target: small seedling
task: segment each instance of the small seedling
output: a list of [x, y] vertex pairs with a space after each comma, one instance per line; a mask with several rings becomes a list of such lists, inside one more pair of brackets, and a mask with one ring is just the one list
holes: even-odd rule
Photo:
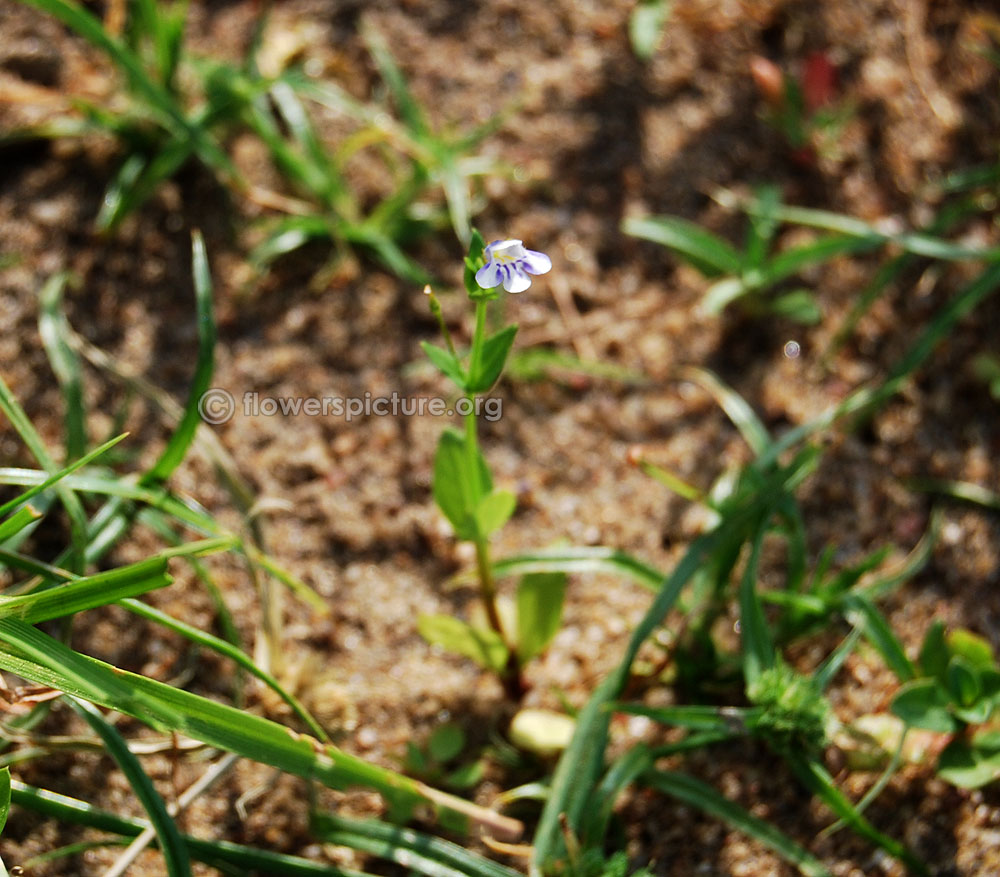
[[434, 729], [425, 746], [419, 746], [411, 741], [407, 741], [406, 752], [403, 763], [407, 773], [434, 785], [458, 791], [466, 790], [476, 785], [483, 776], [484, 766], [482, 759], [463, 757], [467, 749], [466, 735], [461, 726], [453, 723], [446, 723]]
[[909, 726], [950, 735], [951, 740], [939, 756], [937, 768], [940, 775], [956, 785], [968, 788], [980, 787], [1000, 777], [1000, 733], [993, 727], [982, 727], [991, 721], [1000, 706], [1000, 670], [989, 642], [966, 630], [958, 629], [946, 634], [943, 623], [936, 621], [927, 632], [916, 665], [916, 677], [907, 680], [892, 701], [892, 712]]
[[805, 61], [801, 74], [797, 77], [784, 73], [772, 61], [757, 55], [751, 61], [751, 74], [766, 107], [764, 118], [784, 139], [793, 161], [802, 166], [814, 167], [821, 157], [832, 162], [840, 159], [839, 141], [845, 126], [855, 114], [854, 104], [840, 99], [836, 68], [825, 52], [814, 52]]

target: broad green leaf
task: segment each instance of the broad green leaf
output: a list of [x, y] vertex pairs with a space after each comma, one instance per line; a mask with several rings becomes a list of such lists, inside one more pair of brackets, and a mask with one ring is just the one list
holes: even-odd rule
[[458, 756], [465, 746], [466, 741], [465, 734], [461, 727], [454, 723], [448, 723], [440, 726], [433, 731], [428, 741], [428, 750], [430, 754], [437, 762], [442, 763], [449, 761]]
[[937, 772], [941, 777], [955, 785], [964, 788], [978, 788], [1000, 778], [1000, 731], [984, 731], [974, 735], [971, 740], [956, 738], [942, 751], [938, 759]]
[[466, 377], [459, 361], [450, 351], [425, 341], [421, 341], [421, 346], [425, 353], [437, 369], [456, 384], [463, 392], [468, 392]]
[[526, 663], [543, 652], [558, 631], [561, 622], [566, 586], [566, 575], [562, 572], [528, 574], [522, 577], [517, 589], [517, 623], [518, 639], [516, 651], [521, 664]]
[[918, 661], [922, 676], [930, 677], [944, 683], [946, 670], [950, 656], [945, 637], [945, 625], [939, 620], [935, 620], [927, 632], [920, 650]]
[[989, 667], [994, 666], [995, 660], [992, 648], [987, 640], [965, 629], [957, 629], [950, 632], [947, 637], [947, 645], [951, 654], [961, 657], [974, 667]]
[[499, 635], [495, 631], [473, 627], [462, 620], [449, 615], [425, 615], [419, 617], [417, 623], [418, 632], [430, 643], [439, 645], [452, 652], [468, 657], [486, 669], [499, 672], [505, 668], [508, 658], [508, 649]]
[[486, 538], [501, 528], [510, 518], [516, 507], [516, 496], [509, 491], [501, 490], [495, 490], [481, 498], [475, 510], [475, 520], [480, 538]]
[[477, 363], [476, 371], [468, 376], [468, 392], [473, 393], [485, 393], [494, 385], [499, 378], [514, 340], [518, 327], [511, 324], [483, 341], [481, 356]]
[[963, 708], [969, 708], [976, 702], [982, 693], [982, 687], [975, 667], [961, 655], [954, 655], [949, 662], [946, 672], [946, 686], [956, 704]]
[[695, 223], [673, 216], [626, 219], [622, 227], [626, 234], [664, 245], [674, 250], [708, 277], [726, 274], [738, 274], [743, 268], [741, 255], [730, 244]]
[[949, 733], [957, 730], [958, 724], [950, 709], [950, 698], [938, 682], [932, 679], [919, 679], [904, 684], [894, 698], [891, 705], [891, 712], [911, 726], [941, 733]]
[[451, 429], [446, 429], [441, 435], [435, 457], [432, 489], [436, 503], [452, 525], [458, 538], [473, 541], [480, 538], [475, 515], [481, 499], [492, 491], [492, 479], [480, 452], [475, 446], [470, 447], [467, 437]]

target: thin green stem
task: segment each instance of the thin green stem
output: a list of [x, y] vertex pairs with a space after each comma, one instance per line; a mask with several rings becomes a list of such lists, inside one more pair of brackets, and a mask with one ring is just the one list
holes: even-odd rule
[[[515, 651], [505, 634], [497, 606], [496, 586], [490, 557], [488, 537], [483, 536], [475, 540], [480, 595], [489, 624], [507, 646], [509, 655], [507, 664], [500, 676], [505, 689], [512, 699], [519, 700], [523, 692], [519, 662]], [[471, 347], [468, 374], [478, 374], [483, 342], [485, 336], [488, 301], [481, 299], [476, 301], [476, 321]], [[467, 396], [468, 408], [465, 418], [466, 446], [469, 455], [470, 471], [476, 471], [479, 465], [479, 452], [476, 413], [476, 394], [470, 392]]]

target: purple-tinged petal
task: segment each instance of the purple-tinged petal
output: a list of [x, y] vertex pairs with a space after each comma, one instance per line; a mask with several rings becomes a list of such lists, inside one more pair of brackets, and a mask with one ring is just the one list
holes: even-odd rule
[[504, 280], [504, 289], [510, 293], [519, 293], [528, 289], [531, 284], [530, 277], [516, 269], [508, 273], [508, 275]]
[[531, 274], [538, 275], [544, 274], [550, 271], [552, 266], [551, 260], [546, 254], [536, 251], [530, 250], [526, 250], [524, 256], [519, 260], [521, 268]]
[[489, 261], [476, 272], [475, 278], [478, 285], [484, 289], [492, 289], [501, 284], [501, 279], [500, 266], [495, 262]]

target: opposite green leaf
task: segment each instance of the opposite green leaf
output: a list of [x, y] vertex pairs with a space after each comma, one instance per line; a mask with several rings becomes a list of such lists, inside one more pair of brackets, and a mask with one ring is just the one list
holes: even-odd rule
[[988, 641], [970, 631], [961, 628], [951, 631], [946, 638], [948, 649], [953, 655], [961, 656], [972, 665], [978, 667], [989, 667], [995, 664], [995, 660], [992, 648]]
[[469, 374], [468, 385], [468, 392], [473, 393], [485, 393], [496, 383], [501, 374], [518, 328], [515, 324], [506, 327], [495, 334], [485, 339], [475, 373]]
[[439, 645], [450, 651], [470, 658], [486, 669], [499, 672], [506, 666], [508, 658], [508, 650], [498, 634], [492, 630], [475, 628], [463, 621], [450, 615], [421, 615], [418, 619], [417, 625], [420, 635], [430, 643]]
[[949, 709], [950, 701], [948, 695], [937, 681], [930, 679], [920, 679], [904, 684], [893, 700], [891, 706], [891, 712], [911, 726], [941, 733], [949, 733], [956, 730], [958, 724]]
[[437, 369], [456, 384], [463, 391], [468, 392], [466, 376], [457, 358], [449, 351], [425, 341], [421, 341], [421, 346], [425, 353]]
[[516, 507], [516, 498], [512, 492], [501, 490], [496, 490], [481, 498], [475, 510], [475, 519], [480, 537], [485, 538], [500, 529], [512, 515]]
[[978, 788], [1000, 778], [1000, 731], [985, 731], [974, 736], [971, 741], [960, 738], [953, 740], [940, 755], [938, 763], [938, 772], [941, 777], [957, 786], [964, 788]]
[[479, 536], [475, 513], [482, 498], [492, 490], [492, 479], [480, 452], [475, 448], [471, 453], [465, 436], [449, 428], [443, 432], [439, 442], [434, 462], [433, 493], [436, 503], [452, 525], [458, 538], [474, 542]]
[[566, 585], [566, 574], [559, 572], [525, 574], [519, 584], [517, 594], [517, 628], [518, 632], [517, 653], [521, 662], [526, 663], [544, 650], [558, 631], [561, 621]]
[[934, 678], [943, 683], [949, 659], [949, 650], [945, 639], [944, 624], [937, 619], [927, 631], [919, 655], [918, 662], [922, 675]]

